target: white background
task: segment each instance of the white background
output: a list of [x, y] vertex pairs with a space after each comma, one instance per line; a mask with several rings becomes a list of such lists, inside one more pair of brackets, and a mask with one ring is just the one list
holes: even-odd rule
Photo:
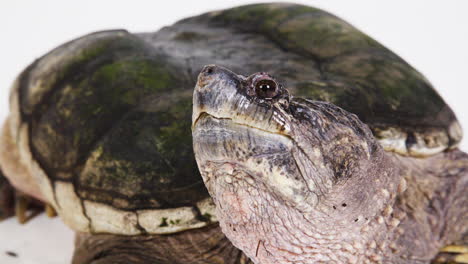
[[[123, 28], [134, 32], [155, 31], [163, 26], [171, 24], [182, 18], [211, 10], [224, 8], [252, 2], [253, 1], [208, 1], [204, 0], [188, 1], [121, 1], [99, 0], [63, 1], [55, 0], [27, 1], [21, 0], [9, 1], [1, 0], [0, 8], [0, 122], [6, 117], [9, 87], [17, 74], [36, 58], [65, 41], [93, 31], [108, 29]], [[385, 2], [372, 0], [360, 1], [342, 1], [316, 0], [314, 1], [294, 1], [322, 8], [343, 18], [397, 53], [425, 75], [455, 112], [464, 128], [468, 128], [468, 94], [467, 90], [468, 66], [468, 1], [432, 1], [420, 0], [416, 1], [394, 0]], [[0, 224], [0, 263], [5, 264], [15, 263], [28, 264], [58, 264], [69, 263], [73, 247], [73, 233], [69, 230], [57, 219], [49, 220], [42, 216], [33, 220], [25, 226], [19, 226], [13, 219]], [[9, 257], [4, 253], [8, 250], [18, 253], [18, 258]], [[468, 144], [465, 140], [461, 148], [468, 151]]]

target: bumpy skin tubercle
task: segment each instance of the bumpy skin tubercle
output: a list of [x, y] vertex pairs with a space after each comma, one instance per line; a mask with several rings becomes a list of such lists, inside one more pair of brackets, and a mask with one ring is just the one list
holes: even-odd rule
[[236, 247], [240, 248], [256, 263], [428, 263], [444, 245], [460, 239], [467, 230], [466, 217], [468, 213], [466, 191], [468, 184], [468, 155], [458, 150], [446, 152], [424, 159], [405, 157], [384, 150], [374, 137], [369, 128], [354, 115], [328, 103], [291, 97], [280, 87], [273, 98], [265, 98], [248, 92], [255, 78], [238, 76], [225, 68], [209, 65], [200, 73], [194, 95], [193, 134], [196, 159], [206, 185], [217, 206], [217, 215], [223, 231]]

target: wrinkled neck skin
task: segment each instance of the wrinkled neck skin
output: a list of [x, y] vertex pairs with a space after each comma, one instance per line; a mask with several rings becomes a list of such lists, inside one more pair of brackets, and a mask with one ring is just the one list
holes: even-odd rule
[[[206, 183], [217, 204], [217, 213], [223, 231], [236, 247], [240, 248], [256, 263], [425, 263], [429, 263], [441, 247], [457, 238], [449, 237], [448, 234], [461, 234], [466, 231], [466, 226], [461, 219], [466, 213], [466, 199], [463, 193], [467, 185], [466, 175], [462, 177], [456, 175], [451, 178], [441, 178], [438, 173], [451, 170], [447, 167], [459, 168], [461, 163], [468, 169], [466, 154], [457, 151], [455, 161], [445, 153], [427, 160], [401, 157], [384, 151], [379, 148], [372, 157], [372, 161], [363, 166], [344, 182], [336, 184], [329, 192], [320, 198], [316, 207], [311, 210], [302, 211], [292, 207], [266, 191], [264, 186], [249, 186], [251, 175], [235, 165], [217, 164], [208, 164], [212, 179]], [[460, 230], [450, 230], [445, 226], [450, 221], [450, 226]], [[448, 210], [458, 202], [457, 210]], [[224, 177], [229, 174], [230, 179], [228, 184]], [[440, 181], [448, 181], [445, 188]], [[430, 210], [434, 203], [439, 206]], [[450, 194], [452, 198], [446, 198]]]
[[[283, 202], [269, 192], [263, 191], [261, 185], [254, 188], [239, 188], [229, 192], [231, 185], [223, 182], [222, 177], [214, 177], [218, 180], [216, 184], [208, 185], [208, 189], [212, 192], [212, 196], [217, 197], [217, 214], [221, 221], [221, 228], [234, 245], [242, 250], [256, 263], [313, 263], [334, 261], [338, 263], [361, 263], [365, 259], [379, 258], [382, 254], [381, 249], [376, 246], [387, 240], [386, 235], [387, 231], [386, 220], [384, 214], [387, 207], [391, 207], [395, 200], [390, 194], [396, 192], [401, 179], [398, 172], [390, 166], [381, 166], [391, 159], [382, 153], [374, 157], [375, 162], [369, 162], [369, 167], [363, 167], [361, 172], [350, 178], [345, 183], [335, 186], [326, 194], [320, 197], [316, 207], [305, 211], [298, 210]], [[371, 181], [366, 175], [366, 171], [375, 171], [375, 176]], [[239, 178], [246, 178], [251, 177], [240, 170]], [[218, 167], [217, 173], [223, 173], [222, 169]]]

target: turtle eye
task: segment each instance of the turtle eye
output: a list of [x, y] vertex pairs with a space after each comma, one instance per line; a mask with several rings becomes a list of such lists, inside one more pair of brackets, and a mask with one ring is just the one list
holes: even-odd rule
[[278, 86], [276, 82], [274, 80], [270, 79], [261, 79], [263, 80], [258, 80], [255, 84], [255, 91], [258, 97], [266, 99], [270, 99], [274, 97], [278, 94]]

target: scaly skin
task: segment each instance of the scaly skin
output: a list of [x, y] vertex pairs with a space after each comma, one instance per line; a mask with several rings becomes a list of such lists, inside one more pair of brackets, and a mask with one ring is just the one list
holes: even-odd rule
[[266, 76], [261, 73], [245, 78], [218, 66], [207, 66], [200, 75], [194, 94], [193, 134], [195, 155], [206, 185], [217, 206], [217, 214], [222, 230], [231, 241], [256, 263], [429, 263], [441, 247], [460, 239], [467, 229], [468, 202], [465, 194], [468, 186], [468, 155], [458, 150], [441, 153], [425, 159], [405, 157], [383, 150], [367, 127], [355, 116], [331, 104], [291, 97], [281, 88], [273, 99], [266, 99], [252, 92], [257, 76]]
[[[460, 234], [466, 231], [466, 225], [463, 221], [467, 216], [465, 191], [467, 186], [468, 155], [456, 150], [451, 152], [437, 155], [426, 160], [403, 158], [394, 155], [388, 165], [398, 165], [399, 169], [397, 174], [392, 175], [391, 189], [370, 181], [377, 181], [379, 177], [360, 183], [351, 180], [346, 183], [346, 188], [335, 190], [324, 198], [316, 210], [306, 215], [279, 202], [271, 195], [256, 190], [257, 186], [248, 185], [250, 188], [236, 188], [233, 183], [226, 184], [224, 179], [215, 180], [211, 179], [208, 185], [219, 203], [217, 212], [223, 230], [236, 246], [242, 249], [258, 263], [321, 263], [400, 263], [428, 263], [437, 253], [440, 248], [460, 238]], [[240, 184], [248, 175], [233, 177]], [[379, 210], [371, 211], [371, 206], [377, 206]], [[364, 178], [370, 176], [363, 173]], [[221, 187], [213, 184], [226, 185]], [[368, 168], [374, 171], [378, 168]], [[380, 180], [385, 181], [384, 176]]]
[[218, 225], [213, 225], [204, 228], [187, 231], [168, 236], [160, 235], [119, 236], [115, 235], [92, 235], [84, 233], [78, 233], [75, 242], [76, 249], [72, 264], [126, 264], [130, 263], [135, 264], [184, 264], [188, 263], [195, 264], [251, 264], [252, 262], [239, 250], [232, 245], [221, 232]]

